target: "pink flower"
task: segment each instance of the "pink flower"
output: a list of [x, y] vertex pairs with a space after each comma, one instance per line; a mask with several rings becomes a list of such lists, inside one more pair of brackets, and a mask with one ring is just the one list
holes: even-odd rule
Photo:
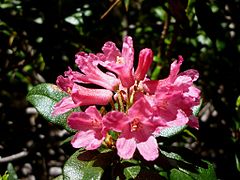
[[89, 84], [89, 83], [98, 85], [107, 89], [113, 91], [117, 89], [119, 83], [119, 79], [116, 78], [116, 76], [110, 73], [105, 73], [100, 70], [97, 65], [99, 61], [97, 56], [93, 54], [86, 55], [88, 54], [81, 52], [76, 55], [76, 59], [75, 61], [82, 73], [70, 71], [66, 72], [65, 75], [70, 76], [71, 76], [72, 81]]
[[197, 119], [192, 116], [193, 112], [192, 113], [192, 108], [200, 103], [200, 90], [193, 86], [193, 82], [197, 80], [198, 76], [199, 76], [197, 71], [192, 69], [179, 73], [180, 67], [183, 61], [182, 57], [180, 56], [178, 61], [174, 61], [171, 65], [170, 75], [166, 79], [154, 81], [148, 80], [144, 81], [144, 87], [145, 91], [151, 94], [155, 98], [149, 98], [152, 105], [156, 107], [155, 119], [158, 119], [159, 124], [163, 124], [167, 125], [172, 124], [169, 126], [178, 126], [188, 124], [195, 128], [198, 128], [198, 123]]
[[98, 55], [102, 61], [101, 65], [114, 72], [118, 75], [120, 80], [121, 80], [122, 86], [126, 87], [127, 88], [131, 87], [134, 83], [133, 67], [134, 55], [133, 42], [131, 37], [128, 36], [124, 38], [124, 40], [121, 54], [119, 50], [118, 50], [113, 42], [109, 42], [105, 43], [102, 49], [103, 53], [104, 54], [98, 54]]
[[76, 133], [71, 141], [72, 146], [76, 148], [84, 148], [88, 150], [90, 150], [97, 149], [105, 138], [105, 134], [103, 130], [102, 118], [100, 113], [98, 111], [95, 106], [90, 106], [84, 111], [86, 112], [73, 112], [68, 118], [68, 125], [73, 129], [75, 129], [79, 131]]
[[72, 99], [71, 97], [66, 97], [62, 98], [62, 100], [55, 104], [53, 108], [52, 115], [55, 116], [65, 113], [69, 111], [74, 108], [78, 107], [79, 105], [80, 104], [75, 104]]
[[[80, 106], [95, 105], [105, 105], [109, 103], [111, 101], [113, 94], [110, 90], [102, 89], [94, 89], [86, 88], [76, 84], [73, 84], [71, 88], [73, 89], [70, 89], [69, 87], [69, 92], [70, 96], [64, 98], [56, 104], [54, 106], [52, 114], [55, 115], [63, 114], [63, 113], [67, 112], [72, 109]], [[65, 90], [66, 88], [63, 84], [62, 86]], [[61, 79], [63, 78], [59, 78], [59, 80]]]
[[93, 105], [107, 105], [111, 100], [113, 95], [112, 91], [104, 89], [98, 89], [86, 88], [76, 84], [74, 84], [72, 90], [71, 96], [73, 101], [76, 103], [74, 104], [79, 104], [80, 106]]
[[[153, 60], [153, 53], [151, 49], [146, 48], [140, 51], [138, 65], [134, 73], [134, 55], [133, 42], [131, 37], [128, 36], [124, 38], [121, 52], [112, 41], [106, 42], [102, 49], [103, 53], [94, 54], [81, 52], [77, 54], [75, 61], [81, 72], [74, 71], [70, 68], [61, 76], [57, 77], [57, 84], [63, 91], [67, 92], [69, 96], [64, 98], [54, 106], [53, 115], [64, 113], [78, 106], [90, 106], [83, 112], [73, 112], [68, 118], [68, 125], [72, 128], [78, 130], [71, 142], [74, 148], [83, 148], [90, 150], [98, 148], [105, 139], [107, 145], [112, 145], [110, 140], [105, 135], [110, 131], [115, 131], [119, 135], [116, 141], [116, 146], [118, 154], [121, 158], [128, 159], [132, 158], [136, 148], [145, 160], [152, 161], [159, 157], [158, 144], [155, 137], [162, 129], [177, 126], [191, 125], [190, 126], [198, 129], [198, 120], [193, 114], [193, 107], [200, 104], [200, 90], [193, 85], [193, 82], [197, 80], [199, 75], [196, 70], [190, 69], [180, 73], [180, 67], [183, 62], [183, 58], [181, 56], [171, 64], [169, 77], [161, 80], [151, 80], [147, 78], [147, 73]], [[104, 109], [111, 111], [100, 114], [97, 108], [92, 105], [98, 105], [102, 106], [109, 105]]]
[[121, 112], [115, 111], [110, 112], [105, 115], [103, 122], [105, 126], [117, 132], [122, 132], [117, 140], [116, 145], [118, 151], [118, 155], [124, 159], [128, 159], [132, 158], [134, 153], [137, 148], [140, 153], [146, 160], [150, 161], [155, 160], [158, 156], [158, 145], [156, 139], [151, 135], [155, 130], [157, 126], [153, 123], [152, 118], [152, 108], [144, 98], [142, 98], [133, 104], [133, 106], [129, 109], [127, 114]]
[[58, 76], [56, 82], [56, 83], [58, 86], [59, 87], [64, 91], [68, 93], [71, 93], [71, 89], [72, 89], [74, 83], [71, 79], [63, 77], [64, 76]]
[[141, 49], [139, 56], [139, 60], [137, 70], [135, 72], [135, 79], [139, 81], [144, 79], [151, 64], [153, 60], [153, 53], [151, 49], [146, 48], [142, 50]]

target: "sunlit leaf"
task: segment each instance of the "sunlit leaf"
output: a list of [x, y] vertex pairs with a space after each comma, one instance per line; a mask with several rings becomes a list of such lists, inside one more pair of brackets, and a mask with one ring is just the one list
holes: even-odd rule
[[63, 97], [67, 96], [67, 93], [64, 92], [55, 85], [53, 84], [46, 83], [42, 83], [32, 88], [30, 92], [28, 93], [27, 98], [27, 99], [37, 110], [45, 119], [54, 124], [58, 125], [71, 132], [74, 131], [68, 127], [66, 119], [72, 111], [80, 111], [80, 109], [79, 108], [72, 110], [71, 111], [61, 115], [55, 116], [52, 115], [52, 111], [55, 104], [60, 101]]
[[177, 126], [175, 127], [165, 128], [161, 130], [159, 134], [158, 133], [157, 137], [159, 136], [166, 137], [170, 137], [175, 135], [178, 134], [184, 130], [187, 126]]
[[141, 168], [140, 166], [133, 166], [129, 167], [126, 167], [124, 170], [124, 174], [127, 180], [128, 179], [135, 179], [140, 172]]
[[177, 169], [172, 169], [170, 175], [170, 180], [183, 180], [181, 179], [188, 180], [193, 180], [189, 175]]
[[84, 151], [78, 150], [69, 158], [65, 164], [63, 169], [63, 173], [64, 179], [75, 180], [90, 180], [88, 179], [100, 180], [104, 172], [104, 168], [105, 168], [110, 164], [111, 164], [112, 153], [113, 152], [109, 151], [106, 153], [100, 153], [96, 151]]
[[12, 164], [10, 163], [8, 163], [7, 169], [9, 176], [8, 175], [8, 180], [18, 180], [18, 177], [14, 168]]

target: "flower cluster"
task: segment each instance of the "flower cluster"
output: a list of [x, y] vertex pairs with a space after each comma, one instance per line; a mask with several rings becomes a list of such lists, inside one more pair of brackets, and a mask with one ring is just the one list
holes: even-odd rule
[[[197, 80], [198, 76], [198, 72], [192, 69], [179, 73], [180, 67], [183, 61], [181, 56], [171, 64], [170, 74], [167, 78], [160, 80], [150, 80], [146, 74], [153, 60], [153, 53], [151, 49], [146, 48], [140, 51], [137, 69], [134, 71], [134, 51], [132, 37], [126, 36], [123, 42], [122, 51], [119, 50], [113, 42], [106, 42], [102, 49], [102, 53], [93, 54], [81, 52], [76, 55], [76, 63], [80, 71], [74, 71], [70, 68], [66, 71], [64, 75], [57, 78], [57, 84], [61, 89], [69, 94], [54, 106], [53, 114], [58, 115], [67, 112], [73, 108], [81, 106], [84, 112], [74, 112], [70, 114], [67, 121], [69, 126], [78, 131], [73, 138], [71, 142], [73, 147], [78, 148], [82, 147], [88, 150], [96, 149], [103, 144], [107, 145], [111, 144], [112, 147], [116, 147], [118, 154], [121, 158], [128, 159], [132, 158], [136, 149], [146, 160], [150, 161], [154, 160], [159, 156], [158, 145], [157, 141], [155, 137], [160, 133], [162, 129], [177, 126], [188, 125], [198, 129], [198, 119], [194, 117], [192, 108], [200, 103], [200, 90], [193, 86], [193, 82]], [[110, 137], [111, 131], [118, 135], [115, 141]]]

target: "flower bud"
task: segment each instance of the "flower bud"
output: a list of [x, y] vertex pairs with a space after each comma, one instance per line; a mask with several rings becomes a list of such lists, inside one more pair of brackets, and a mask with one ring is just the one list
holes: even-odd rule
[[140, 81], [144, 79], [151, 64], [153, 60], [153, 53], [151, 49], [146, 48], [142, 50], [141, 49], [139, 56], [139, 60], [137, 69], [135, 73], [135, 79]]

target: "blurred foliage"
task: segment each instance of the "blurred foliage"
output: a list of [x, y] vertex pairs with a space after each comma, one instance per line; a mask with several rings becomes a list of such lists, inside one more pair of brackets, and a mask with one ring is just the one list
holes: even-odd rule
[[33, 86], [43, 82], [54, 83], [58, 75], [63, 73], [69, 66], [74, 67], [74, 56], [78, 51], [99, 52], [104, 42], [110, 40], [121, 46], [122, 37], [127, 34], [133, 37], [136, 57], [141, 48], [148, 47], [154, 50], [154, 62], [151, 68], [153, 79], [162, 78], [167, 76], [171, 60], [181, 54], [185, 60], [182, 69], [193, 68], [200, 72], [200, 77], [197, 84], [202, 90], [203, 102], [203, 108], [200, 112], [200, 129], [197, 133], [198, 144], [194, 148], [195, 152], [216, 165], [218, 179], [235, 179], [239, 177], [240, 141], [240, 119], [239, 110], [236, 110], [236, 101], [239, 95], [240, 85], [238, 78], [240, 71], [240, 5], [239, 0], [181, 0], [177, 1], [171, 0], [104, 0], [100, 1], [74, 0], [0, 0], [0, 115], [0, 155], [7, 155], [6, 152], [11, 153], [17, 152], [25, 146], [29, 127], [29, 115], [24, 111], [29, 105], [25, 99], [27, 93]]

